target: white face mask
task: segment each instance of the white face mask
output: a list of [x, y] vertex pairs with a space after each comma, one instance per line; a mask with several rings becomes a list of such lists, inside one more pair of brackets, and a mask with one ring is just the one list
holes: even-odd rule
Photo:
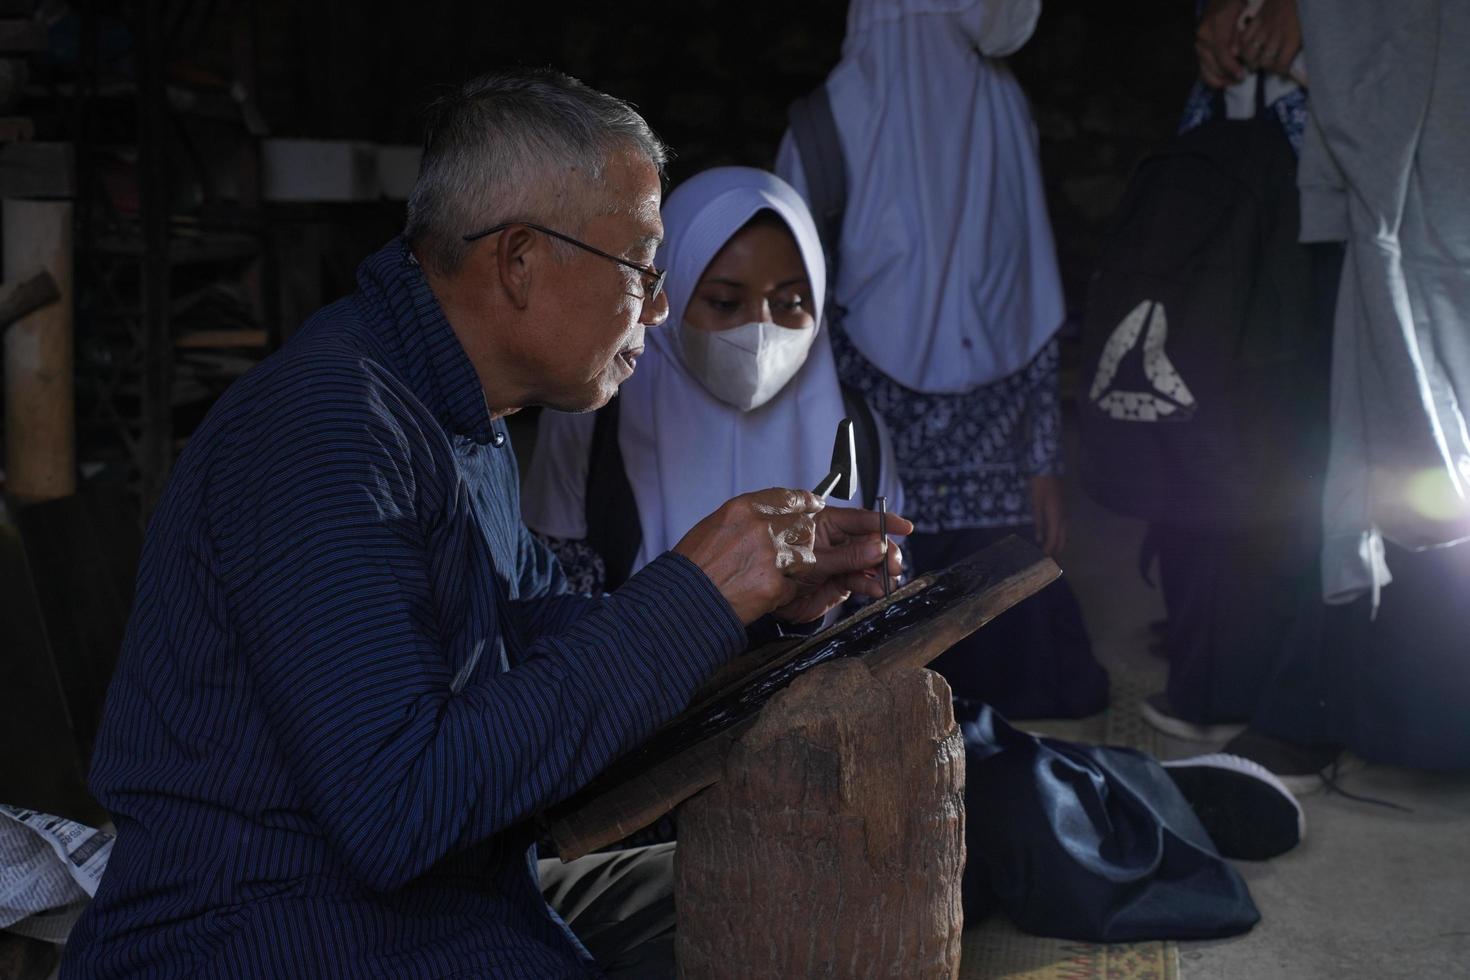
[[680, 324], [678, 336], [682, 359], [686, 367], [713, 396], [743, 411], [749, 411], [767, 402], [787, 384], [805, 362], [816, 335], [816, 326], [792, 329], [768, 322], [753, 322], [722, 331], [706, 331], [695, 328], [686, 322]]

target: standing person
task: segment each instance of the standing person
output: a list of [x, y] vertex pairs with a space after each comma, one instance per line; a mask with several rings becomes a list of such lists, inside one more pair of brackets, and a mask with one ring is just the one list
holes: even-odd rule
[[[1301, 488], [1287, 500], [1263, 489], [1248, 523], [1230, 524], [1216, 517], [1152, 524], [1147, 547], [1158, 554], [1160, 583], [1167, 613], [1164, 646], [1170, 661], [1166, 689], [1148, 695], [1139, 707], [1143, 718], [1156, 729], [1177, 738], [1220, 742], [1241, 733], [1275, 674], [1284, 652], [1313, 650], [1321, 642], [1315, 632], [1299, 629], [1299, 596], [1315, 584], [1320, 538], [1315, 524], [1327, 443], [1327, 386], [1331, 328], [1312, 283], [1332, 276], [1336, 254], [1296, 244], [1297, 193], [1289, 169], [1301, 150], [1310, 109], [1295, 0], [1210, 0], [1200, 5], [1195, 45], [1200, 77], [1186, 102], [1179, 133], [1192, 133], [1209, 124], [1252, 119], [1260, 106], [1271, 125], [1266, 131], [1278, 152], [1266, 157], [1280, 169], [1281, 200], [1273, 200], [1263, 221], [1276, 222], [1281, 234], [1260, 233], [1256, 250], [1242, 259], [1255, 273], [1256, 289], [1273, 300], [1272, 314], [1289, 320], [1261, 342], [1272, 349], [1252, 349], [1241, 358], [1294, 357], [1288, 395], [1268, 409], [1249, 393], [1243, 368], [1217, 396], [1236, 418], [1249, 419], [1251, 412], [1275, 411], [1270, 424], [1241, 425], [1245, 437], [1291, 447], [1289, 470], [1274, 469], [1261, 442], [1245, 444], [1260, 479]], [[1175, 320], [1171, 346], [1188, 341], [1191, 322]], [[1301, 767], [1273, 759], [1257, 759], [1284, 776]], [[1227, 200], [1233, 189], [1226, 174], [1214, 173], [1220, 199]], [[1313, 773], [1336, 754], [1329, 750], [1308, 765]], [[1305, 338], [1300, 351], [1292, 352], [1298, 336]], [[1299, 787], [1315, 785], [1310, 775]]]
[[671, 851], [666, 847], [537, 870], [534, 819], [678, 713], [714, 670], [746, 647], [748, 627], [771, 614], [800, 622], [818, 617], [850, 592], [882, 593], [869, 574], [881, 555], [876, 514], [822, 506], [806, 491], [771, 489], [726, 502], [607, 598], [568, 595], [554, 559], [520, 524], [517, 472], [502, 419], [527, 404], [580, 412], [598, 408], [632, 373], [648, 329], [666, 317], [662, 273], [649, 264], [659, 243], [662, 146], [630, 106], [552, 71], [480, 77], [436, 105], [405, 232], [360, 265], [357, 292], [324, 308], [281, 350], [231, 386], [189, 442], [148, 530], [131, 620], [97, 742], [90, 785], [118, 826], [110, 868], [71, 937], [62, 971], [67, 978], [250, 976], [672, 976]]
[[1311, 107], [1300, 166], [1302, 239], [1335, 258], [1319, 289], [1332, 335], [1330, 437], [1322, 502], [1320, 573], [1303, 611], [1303, 629], [1320, 631], [1316, 650], [1284, 657], [1237, 746], [1278, 768], [1311, 769], [1344, 745], [1358, 756], [1385, 764], [1442, 769], [1470, 767], [1470, 672], [1465, 669], [1466, 638], [1470, 632], [1470, 343], [1470, 213], [1462, 203], [1470, 172], [1465, 106], [1470, 99], [1470, 10], [1462, 3], [1421, 0], [1392, 5], [1298, 0]]
[[[1324, 379], [1330, 367], [1331, 393], [1308, 378], [1295, 424], [1313, 430], [1309, 485], [1315, 493], [1308, 526], [1284, 529], [1279, 540], [1294, 541], [1285, 570], [1251, 556], [1199, 577], [1207, 604], [1219, 610], [1213, 583], [1262, 583], [1264, 568], [1279, 584], [1264, 589], [1276, 619], [1257, 644], [1217, 643], [1214, 671], [1187, 680], [1172, 667], [1168, 700], [1153, 699], [1144, 716], [1166, 730], [1227, 717], [1244, 728], [1224, 750], [1262, 764], [1298, 793], [1319, 788], [1345, 748], [1368, 760], [1413, 767], [1470, 767], [1470, 677], [1463, 668], [1464, 639], [1470, 628], [1463, 597], [1470, 593], [1470, 515], [1464, 502], [1470, 453], [1463, 407], [1470, 396], [1470, 327], [1452, 297], [1470, 294], [1470, 223], [1440, 202], [1455, 199], [1466, 175], [1461, 105], [1470, 80], [1459, 51], [1470, 31], [1462, 6], [1424, 2], [1411, 7], [1327, 6], [1296, 0], [1212, 0], [1203, 7], [1197, 46], [1203, 82], [1227, 89], [1226, 108], [1249, 101], [1258, 76], [1266, 86], [1270, 109], [1299, 155], [1301, 238], [1310, 253], [1310, 284]], [[1196, 541], [1179, 545], [1177, 567], [1196, 568], [1210, 557]], [[1213, 101], [1200, 89], [1186, 113], [1186, 127], [1208, 118]], [[1365, 100], [1359, 80], [1371, 74], [1394, 80]], [[1226, 615], [1217, 628], [1230, 629], [1240, 618]]]
[[[1033, 537], [1053, 556], [1065, 546], [1057, 332], [1066, 315], [1040, 176], [1036, 137], [1024, 95], [1001, 58], [1019, 48], [1034, 30], [1039, 0], [958, 3], [933, 0], [852, 0], [842, 58], [824, 82], [847, 174], [835, 280], [832, 340], [839, 375], [863, 393], [891, 431], [915, 532], [908, 546], [917, 571], [944, 566], [1012, 532]], [[983, 699], [1010, 717], [1082, 716], [1107, 705], [1107, 675], [1094, 659], [1075, 596], [1063, 581], [1018, 606], [934, 662], [958, 695]], [[814, 174], [789, 131], [779, 150], [775, 169], [812, 203]]]

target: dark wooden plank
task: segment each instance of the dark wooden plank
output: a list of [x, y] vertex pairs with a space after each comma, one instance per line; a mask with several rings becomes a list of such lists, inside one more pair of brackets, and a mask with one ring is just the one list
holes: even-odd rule
[[749, 725], [770, 696], [816, 665], [838, 657], [860, 657], [879, 676], [905, 666], [924, 666], [954, 643], [1058, 577], [1061, 569], [1032, 545], [1012, 536], [943, 571], [923, 576], [888, 597], [794, 647], [781, 650], [698, 699], [685, 713], [615, 764], [589, 786], [547, 815], [548, 830], [565, 861], [609, 845], [648, 825], [697, 792], [719, 780], [727, 747]]
[[47, 633], [52, 660], [63, 691], [75, 735], [77, 756], [85, 765], [99, 723], [103, 701], [120, 648], [131, 603], [133, 575], [139, 551], [140, 534], [117, 491], [90, 488], [82, 494], [14, 508], [14, 519], [25, 545], [27, 561]]
[[[922, 667], [960, 640], [977, 630], [1001, 613], [1055, 581], [1061, 574], [1060, 568], [1033, 546], [1012, 535], [981, 553], [980, 557], [989, 556], [995, 563], [987, 567], [981, 562], [961, 563], [938, 575], [926, 592], [925, 601], [942, 602], [942, 592], [966, 590], [968, 594], [925, 624], [922, 632], [893, 631], [861, 656], [875, 676], [883, 676], [905, 667]], [[986, 582], [974, 592], [979, 581]], [[980, 579], [982, 573], [992, 577]]]
[[0, 801], [64, 816], [96, 826], [108, 817], [86, 792], [66, 705], [48, 646], [46, 632], [21, 538], [15, 526], [0, 515], [0, 637], [4, 637], [4, 655], [0, 657], [0, 743], [6, 747], [0, 754]]

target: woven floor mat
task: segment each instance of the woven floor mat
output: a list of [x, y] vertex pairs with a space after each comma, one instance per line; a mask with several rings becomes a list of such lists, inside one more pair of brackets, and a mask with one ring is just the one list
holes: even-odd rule
[[1140, 701], [1159, 685], [1144, 674], [1114, 665], [1110, 670], [1110, 705], [1106, 712], [1105, 731], [1103, 743], [1135, 749], [1157, 757], [1159, 751], [1158, 732], [1145, 721], [1138, 707]]
[[964, 933], [959, 977], [963, 980], [1138, 980], [1180, 980], [1178, 947], [1172, 942], [1150, 942], [1104, 945], [1032, 936], [1021, 932], [1002, 916], [996, 915], [980, 926]]

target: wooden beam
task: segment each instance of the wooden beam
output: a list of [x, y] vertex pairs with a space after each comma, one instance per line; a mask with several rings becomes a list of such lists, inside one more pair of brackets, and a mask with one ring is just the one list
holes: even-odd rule
[[34, 121], [30, 117], [20, 116], [6, 116], [0, 118], [0, 143], [20, 142], [33, 140], [35, 135]]
[[73, 147], [71, 143], [44, 142], [17, 142], [0, 144], [0, 198], [70, 198], [75, 196], [76, 185]]
[[143, 251], [140, 273], [140, 291], [142, 304], [140, 356], [141, 363], [140, 436], [138, 442], [139, 492], [144, 514], [148, 516], [162, 495], [173, 460], [172, 404], [174, 355], [172, 342], [171, 303], [173, 244], [169, 231], [170, 213], [169, 125], [166, 77], [168, 57], [164, 40], [164, 0], [140, 0], [133, 24], [138, 45], [139, 81], [138, 97], [139, 217]]
[[44, 27], [35, 20], [18, 18], [0, 19], [0, 53], [26, 53], [47, 50], [47, 36]]
[[616, 842], [657, 820], [687, 798], [719, 780], [728, 747], [753, 723], [761, 708], [773, 694], [816, 665], [840, 657], [859, 657], [879, 678], [906, 666], [922, 666], [1005, 610], [1044, 587], [1060, 575], [1059, 567], [1032, 545], [1012, 535], [945, 570], [921, 576], [912, 583], [794, 647], [789, 647], [699, 697], [692, 707], [614, 765], [582, 791], [546, 815], [547, 826], [563, 860], [570, 860]]
[[27, 279], [0, 283], [0, 328], [5, 326], [59, 299], [60, 295], [56, 282], [48, 270], [44, 269]]
[[193, 331], [179, 336], [174, 340], [174, 347], [181, 349], [217, 349], [242, 348], [263, 348], [267, 346], [268, 336], [264, 329], [217, 329]]

